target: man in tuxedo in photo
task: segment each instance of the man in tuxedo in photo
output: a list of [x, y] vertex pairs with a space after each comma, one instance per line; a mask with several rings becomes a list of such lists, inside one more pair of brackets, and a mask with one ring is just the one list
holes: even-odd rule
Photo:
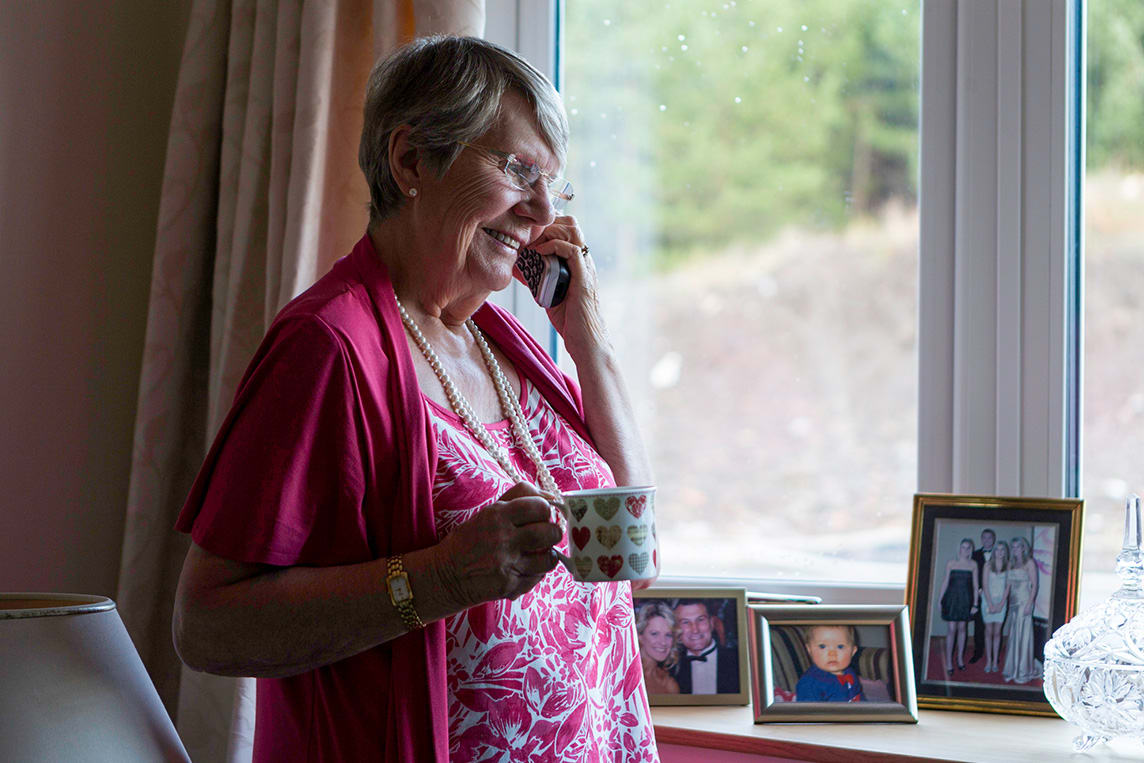
[[683, 658], [677, 667], [676, 678], [682, 694], [712, 694], [735, 693], [740, 692], [738, 650], [735, 645], [720, 645], [715, 639], [713, 619], [706, 602], [699, 599], [681, 599], [674, 609], [676, 624], [684, 650]]
[[981, 547], [972, 552], [972, 559], [977, 563], [979, 585], [981, 586], [976, 593], [977, 599], [982, 604], [977, 609], [973, 619], [973, 633], [974, 649], [969, 663], [976, 663], [984, 656], [985, 628], [983, 617], [984, 604], [985, 600], [982, 590], [984, 586], [984, 567], [991, 559], [996, 538], [995, 532], [991, 529], [985, 528], [980, 535]]

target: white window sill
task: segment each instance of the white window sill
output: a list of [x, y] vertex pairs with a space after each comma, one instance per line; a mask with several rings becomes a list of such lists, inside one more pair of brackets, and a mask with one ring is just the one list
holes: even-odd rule
[[858, 763], [891, 761], [970, 761], [977, 763], [1024, 761], [1046, 762], [1080, 759], [1088, 763], [1139, 762], [1144, 756], [1144, 744], [1123, 738], [1074, 757], [1071, 741], [1078, 730], [1061, 719], [979, 713], [920, 710], [918, 724], [754, 724], [752, 707], [696, 707], [657, 707], [651, 710], [658, 743], [790, 760]]

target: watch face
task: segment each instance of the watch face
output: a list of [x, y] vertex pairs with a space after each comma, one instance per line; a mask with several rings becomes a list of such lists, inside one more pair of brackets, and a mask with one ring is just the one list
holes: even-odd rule
[[401, 575], [392, 577], [388, 581], [390, 592], [393, 599], [397, 602], [402, 602], [412, 599], [412, 594], [406, 576]]

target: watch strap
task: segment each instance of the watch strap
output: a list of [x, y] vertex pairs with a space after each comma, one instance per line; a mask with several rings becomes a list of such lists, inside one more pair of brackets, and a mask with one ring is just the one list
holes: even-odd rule
[[[398, 612], [403, 622], [409, 630], [417, 630], [425, 627], [413, 604], [414, 599], [408, 576], [400, 554], [387, 558], [387, 573], [386, 582], [391, 601]], [[394, 579], [403, 579], [405, 591], [409, 594], [404, 598], [398, 599], [394, 591]]]

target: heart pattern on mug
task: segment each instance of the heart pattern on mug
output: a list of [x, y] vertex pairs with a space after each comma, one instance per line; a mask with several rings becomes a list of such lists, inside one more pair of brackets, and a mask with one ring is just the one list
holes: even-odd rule
[[619, 555], [609, 556], [602, 555], [597, 558], [597, 563], [601, 571], [610, 578], [614, 578], [620, 571], [623, 565], [623, 557]]
[[576, 556], [573, 561], [580, 579], [586, 579], [589, 574], [591, 573], [593, 564], [591, 557], [582, 557]]
[[642, 545], [646, 539], [648, 534], [648, 530], [646, 525], [641, 524], [637, 525], [629, 525], [626, 530], [629, 537], [635, 544]]
[[607, 548], [613, 548], [622, 536], [621, 528], [617, 525], [610, 526], [600, 526], [596, 528], [596, 536], [598, 541]]
[[649, 556], [647, 552], [629, 554], [628, 561], [631, 566], [637, 573], [642, 574], [648, 565]]
[[[653, 549], [652, 554], [652, 560], [653, 568], [657, 570], [659, 569], [657, 559], [656, 549]], [[654, 527], [653, 529], [653, 537], [654, 535]]]
[[620, 506], [620, 502], [618, 497], [613, 496], [611, 497], [599, 497], [593, 500], [593, 506], [597, 514], [606, 520], [610, 520], [617, 512]]
[[640, 496], [629, 496], [626, 500], [626, 508], [635, 518], [639, 519], [647, 506], [647, 496], [642, 495]]
[[577, 521], [581, 521], [587, 511], [588, 507], [585, 501], [578, 499], [569, 499], [566, 504], [569, 510], [576, 519]]
[[591, 538], [591, 531], [586, 527], [571, 528], [571, 536], [578, 549], [583, 550]]

